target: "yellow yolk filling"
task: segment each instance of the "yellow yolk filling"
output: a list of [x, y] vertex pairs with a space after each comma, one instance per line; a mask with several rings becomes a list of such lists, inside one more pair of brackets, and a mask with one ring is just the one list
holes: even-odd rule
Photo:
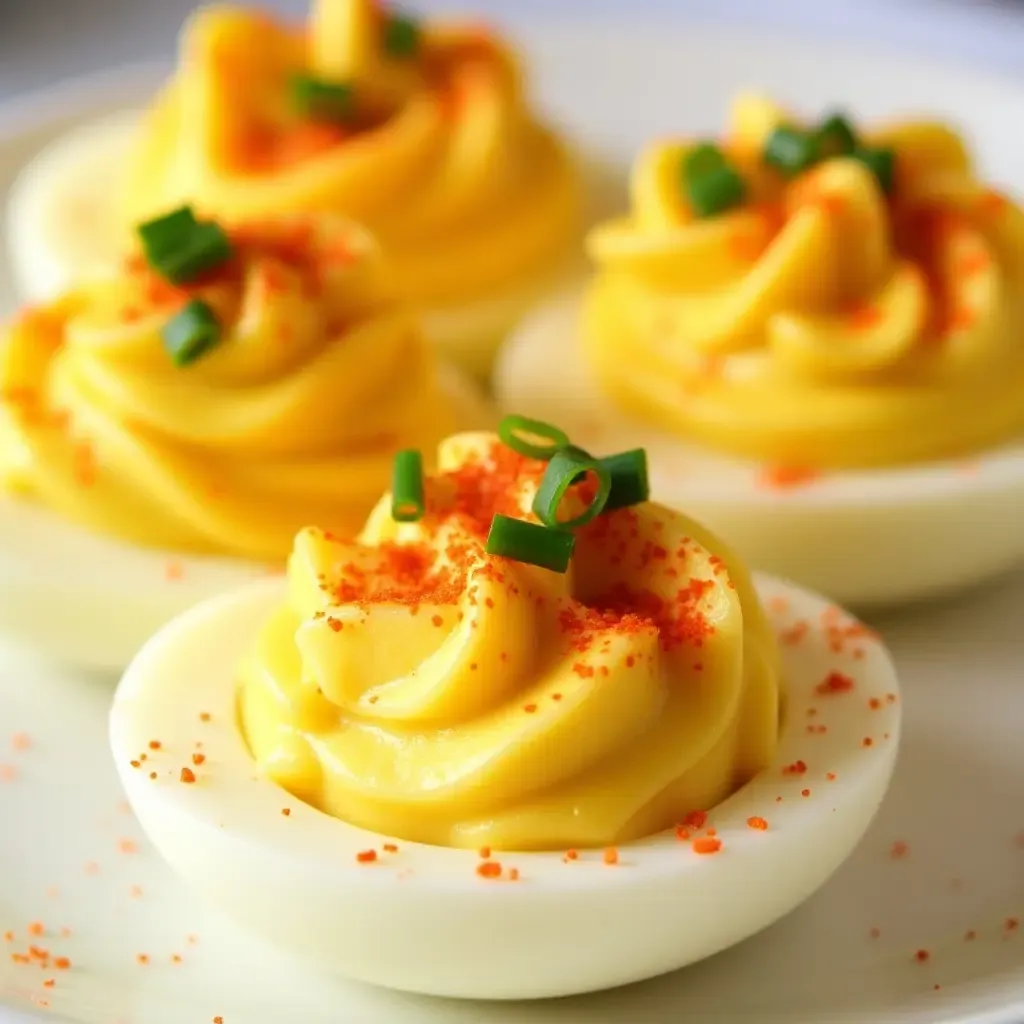
[[[433, 308], [447, 308], [529, 284], [551, 271], [566, 256], [579, 222], [577, 174], [560, 140], [528, 110], [515, 57], [498, 38], [476, 26], [424, 23], [416, 51], [393, 57], [385, 49], [385, 16], [376, 0], [313, 0], [308, 27], [298, 32], [252, 10], [223, 6], [197, 13], [183, 35], [178, 69], [147, 117], [130, 171], [126, 213], [129, 225], [190, 201], [199, 212], [231, 223], [256, 217], [324, 210], [338, 212], [367, 225], [379, 237], [394, 266], [399, 294]], [[355, 113], [352, 122], [313, 120], [289, 102], [289, 82], [297, 73], [352, 87]]]
[[[0, 484], [29, 496], [77, 523], [136, 543], [181, 551], [282, 559], [308, 516], [346, 531], [356, 529], [390, 480], [392, 454], [399, 448], [437, 441], [457, 426], [455, 410], [440, 388], [433, 360], [414, 317], [392, 296], [380, 252], [367, 234], [333, 217], [244, 227], [233, 233], [234, 258], [191, 288], [173, 288], [134, 255], [111, 277], [89, 282], [53, 304], [27, 311], [13, 322], [0, 354]], [[222, 327], [221, 343], [192, 365], [176, 367], [164, 348], [160, 331], [177, 310], [194, 297], [209, 303]]]
[[633, 168], [631, 213], [595, 229], [587, 245], [598, 269], [585, 301], [584, 328], [586, 355], [605, 391], [625, 409], [666, 429], [730, 454], [823, 468], [886, 465], [949, 456], [1006, 441], [1024, 429], [1024, 349], [1018, 337], [1024, 321], [1024, 216], [1018, 207], [978, 182], [962, 141], [942, 124], [909, 123], [865, 134], [865, 141], [895, 151], [896, 182], [888, 198], [866, 165], [850, 157], [826, 160], [787, 184], [760, 156], [770, 132], [793, 119], [766, 100], [745, 96], [737, 100], [723, 149], [747, 181], [748, 202], [719, 215], [699, 220], [687, 205], [681, 167], [691, 142], [658, 142], [641, 154]]
[[716, 538], [680, 513], [649, 503], [604, 514], [578, 531], [570, 570], [564, 575], [485, 553], [485, 537], [495, 511], [526, 519], [544, 464], [519, 456], [489, 435], [464, 433], [441, 445], [438, 474], [427, 478], [428, 513], [416, 523], [393, 522], [386, 495], [354, 542], [311, 528], [298, 534], [289, 565], [287, 600], [268, 618], [240, 671], [240, 723], [260, 771], [300, 798], [357, 826], [412, 841], [469, 848], [539, 849], [616, 844], [651, 834], [723, 800], [771, 762], [777, 746], [781, 680], [777, 647], [746, 570]]

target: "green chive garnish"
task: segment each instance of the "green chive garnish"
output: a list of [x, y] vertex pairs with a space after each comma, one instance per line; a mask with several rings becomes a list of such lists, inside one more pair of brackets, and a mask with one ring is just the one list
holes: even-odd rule
[[860, 147], [853, 153], [853, 157], [863, 163], [875, 176], [882, 191], [886, 194], [891, 193], [894, 184], [896, 156], [894, 150], [889, 148], [873, 147]]
[[604, 506], [605, 512], [646, 502], [650, 495], [646, 451], [641, 448], [623, 452], [601, 459], [600, 463], [610, 475], [610, 492]]
[[176, 285], [186, 284], [229, 259], [232, 253], [230, 241], [222, 228], [212, 221], [197, 221], [191, 208], [186, 206], [178, 209], [164, 216], [141, 224], [137, 230], [147, 261], [151, 267], [167, 280]]
[[816, 130], [815, 137], [818, 159], [826, 159], [841, 156], [847, 156], [853, 153], [857, 147], [857, 140], [853, 128], [847, 119], [839, 114], [833, 114], [825, 119]]
[[354, 114], [354, 94], [351, 85], [329, 81], [306, 75], [295, 75], [290, 79], [289, 88], [293, 104], [301, 115], [310, 119], [338, 123], [350, 122]]
[[425, 511], [423, 468], [421, 452], [411, 449], [401, 451], [394, 456], [392, 492], [392, 518], [399, 522], [413, 522], [422, 518]]
[[743, 203], [746, 196], [746, 185], [741, 175], [730, 165], [726, 164], [701, 175], [689, 178], [687, 182], [687, 197], [691, 208], [698, 217], [710, 217], [727, 211]]
[[702, 143], [686, 153], [684, 159], [684, 178], [688, 179], [694, 176], [701, 176], [727, 165], [728, 161], [719, 147], [711, 143]]
[[496, 513], [492, 521], [485, 548], [488, 553], [562, 573], [567, 571], [575, 543], [575, 536], [566, 530], [549, 528]]
[[569, 438], [562, 430], [546, 422], [517, 415], [507, 415], [500, 421], [498, 428], [499, 437], [504, 444], [518, 453], [527, 457], [542, 460], [549, 460], [562, 448], [569, 444]]
[[684, 154], [681, 169], [685, 193], [691, 209], [699, 217], [709, 217], [725, 211], [743, 202], [746, 195], [746, 186], [742, 177], [731, 165], [722, 151], [712, 143], [702, 143]]
[[386, 53], [390, 56], [398, 58], [408, 58], [416, 55], [420, 46], [422, 32], [419, 22], [415, 19], [409, 16], [401, 14], [392, 14], [387, 18], [383, 32], [383, 46]]
[[176, 366], [183, 367], [192, 363], [212, 349], [220, 338], [221, 331], [219, 322], [210, 306], [201, 300], [193, 299], [163, 326], [161, 335], [164, 346]]
[[[569, 529], [584, 525], [601, 513], [607, 501], [611, 485], [611, 474], [599, 461], [583, 450], [570, 445], [556, 452], [549, 461], [533, 501], [533, 511], [545, 525], [552, 528]], [[598, 483], [598, 491], [590, 505], [576, 517], [563, 521], [558, 518], [558, 510], [568, 488], [585, 474], [594, 474]]]
[[807, 133], [788, 126], [779, 126], [769, 136], [763, 152], [763, 160], [787, 178], [794, 177], [807, 170], [816, 162], [818, 155], [815, 138]]

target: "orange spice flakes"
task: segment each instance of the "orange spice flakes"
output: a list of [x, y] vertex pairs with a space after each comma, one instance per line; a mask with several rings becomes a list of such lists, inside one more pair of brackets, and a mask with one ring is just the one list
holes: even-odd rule
[[376, 862], [378, 859], [378, 855], [376, 849], [369, 849], [357, 852], [355, 860], [361, 864], [367, 864]]
[[874, 742], [873, 737], [867, 736], [862, 739], [861, 744], [863, 748], [869, 748], [873, 746]]
[[194, 784], [196, 781], [196, 775], [189, 767], [182, 767], [180, 773], [180, 782], [184, 784]]
[[602, 856], [602, 860], [605, 865], [612, 866], [619, 864], [619, 851], [614, 847], [609, 847], [604, 850]]
[[909, 846], [904, 840], [895, 840], [890, 847], [889, 854], [890, 858], [896, 860], [905, 859], [909, 853]]
[[200, 712], [198, 717], [201, 722], [206, 723], [210, 722], [212, 715], [208, 712]]
[[124, 838], [119, 840], [118, 839], [117, 848], [119, 853], [127, 855], [138, 853], [138, 847], [134, 840]]
[[872, 927], [869, 932], [869, 934], [872, 939], [878, 939], [881, 935], [881, 930], [877, 927]]
[[974, 941], [977, 937], [977, 931], [973, 929], [970, 929], [965, 932], [964, 937], [964, 941]]
[[926, 949], [919, 949], [914, 953], [914, 958], [917, 962], [922, 964], [927, 962], [930, 960], [931, 956], [930, 952]]
[[749, 828], [760, 831], [767, 831], [769, 826], [765, 818], [758, 816], [752, 816], [747, 818], [747, 824]]
[[579, 854], [577, 850], [573, 849], [568, 849], [563, 857], [563, 861], [567, 863], [577, 861], [579, 858]]
[[223, 1017], [218, 1015], [212, 1018], [212, 1024], [224, 1024], [224, 1020]]
[[831, 782], [836, 780], [837, 776], [835, 772], [831, 772], [826, 773], [826, 780]]
[[1018, 930], [1020, 926], [1020, 922], [1018, 918], [1014, 917], [1008, 917], [1004, 922], [1004, 930], [1007, 932], [1013, 932]]
[[150, 964], [150, 956], [145, 953], [138, 953], [135, 958], [137, 963], [141, 966], [146, 966]]
[[281, 815], [287, 817], [291, 815], [291, 808], [287, 807], [281, 808]]
[[148, 746], [150, 750], [155, 751], [162, 749], [162, 743], [158, 740], [154, 739], [149, 741]]
[[199, 766], [203, 764], [206, 759], [206, 755], [200, 752], [195, 752], [191, 755], [191, 759], [194, 765]]
[[479, 863], [476, 867], [476, 874], [482, 878], [491, 880], [500, 878], [504, 872], [500, 862], [489, 860]]
[[831, 671], [823, 681], [816, 685], [815, 692], [820, 695], [831, 695], [852, 692], [855, 688], [855, 681], [850, 677], [838, 671]]
[[776, 491], [785, 491], [805, 487], [820, 478], [820, 472], [808, 466], [780, 464], [770, 464], [763, 467], [756, 478], [755, 485], [762, 489]]
[[29, 935], [36, 937], [43, 937], [46, 933], [45, 925], [41, 922], [31, 922], [27, 929]]
[[689, 811], [683, 820], [682, 824], [687, 827], [697, 830], [703, 828], [706, 824], [708, 816], [707, 812], [702, 810]]
[[783, 767], [782, 771], [783, 775], [803, 775], [808, 771], [808, 767], [805, 761], [799, 759]]
[[181, 581], [184, 577], [184, 569], [180, 561], [174, 560], [170, 560], [164, 564], [164, 579], [169, 582]]
[[11, 745], [13, 750], [17, 752], [23, 752], [29, 750], [32, 746], [32, 741], [30, 736], [24, 732], [15, 732], [11, 738]]
[[716, 837], [704, 836], [693, 840], [691, 846], [695, 853], [701, 855], [708, 855], [715, 854], [721, 851], [723, 845], [722, 840]]
[[798, 620], [796, 623], [780, 632], [779, 637], [782, 644], [786, 646], [798, 646], [808, 634], [810, 630], [810, 623], [805, 620]]
[[397, 853], [399, 848], [396, 844], [392, 843], [384, 843], [382, 846], [383, 851], [387, 853]]
[[806, 788], [801, 790], [801, 796], [805, 798], [810, 797], [812, 791], [808, 788]]
[[10, 764], [0, 763], [0, 782], [13, 782], [17, 777], [17, 770], [15, 766]]
[[492, 853], [491, 847], [486, 845], [481, 847], [478, 851], [478, 855], [482, 860], [486, 860], [490, 858]]

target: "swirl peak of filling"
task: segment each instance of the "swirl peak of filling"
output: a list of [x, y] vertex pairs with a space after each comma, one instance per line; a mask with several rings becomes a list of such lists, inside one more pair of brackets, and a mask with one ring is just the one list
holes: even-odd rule
[[130, 223], [186, 201], [201, 211], [229, 222], [276, 214], [328, 210], [365, 223], [380, 238], [392, 261], [400, 293], [433, 308], [457, 305], [538, 276], [562, 260], [577, 226], [576, 172], [558, 137], [533, 116], [527, 105], [516, 58], [494, 33], [476, 24], [417, 22], [370, 0], [313, 0], [307, 25], [295, 29], [247, 7], [214, 6], [195, 15], [183, 33], [177, 70], [146, 119], [129, 176], [127, 212]]
[[923, 122], [896, 124], [845, 136], [847, 144], [810, 159], [804, 147], [815, 144], [815, 132], [763, 98], [742, 95], [735, 103], [728, 133], [718, 147], [677, 140], [656, 142], [640, 154], [633, 168], [631, 213], [596, 228], [587, 245], [598, 269], [585, 302], [584, 331], [587, 356], [603, 387], [622, 407], [681, 436], [742, 456], [812, 467], [836, 468], [903, 463], [951, 456], [1009, 440], [1024, 427], [1024, 349], [1017, 340], [1024, 318], [1024, 216], [1018, 206], [979, 181], [962, 140], [943, 124]]
[[566, 574], [487, 553], [486, 536], [496, 513], [531, 521], [530, 505], [546, 465], [506, 449], [492, 434], [462, 434], [441, 444], [437, 473], [426, 478], [426, 513], [418, 522], [394, 522], [389, 495], [382, 500], [355, 541], [311, 528], [299, 534], [289, 563], [287, 600], [268, 618], [241, 669], [240, 722], [252, 754], [263, 772], [300, 798], [347, 822], [387, 835], [447, 846], [537, 849], [613, 844], [652, 834], [723, 800], [770, 762], [777, 744], [781, 683], [777, 648], [745, 568], [716, 539], [683, 515], [649, 502], [605, 513], [577, 530], [575, 551]]
[[[370, 235], [339, 218], [295, 218], [240, 226], [230, 233], [231, 256], [187, 285], [174, 285], [134, 252], [110, 275], [86, 282], [52, 304], [27, 310], [14, 320], [0, 354], [0, 480], [5, 488], [27, 495], [75, 522], [135, 543], [177, 551], [278, 559], [286, 556], [295, 533], [311, 515], [339, 529], [355, 530], [388, 482], [393, 451], [426, 440], [436, 442], [466, 418], [442, 389], [434, 359], [411, 312], [393, 296], [386, 266]], [[218, 326], [219, 343], [190, 365], [176, 365], [168, 351], [167, 323], [197, 303]]]

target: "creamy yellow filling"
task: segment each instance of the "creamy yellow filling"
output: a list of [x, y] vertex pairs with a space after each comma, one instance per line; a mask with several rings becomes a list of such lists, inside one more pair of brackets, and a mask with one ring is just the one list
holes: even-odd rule
[[[183, 34], [178, 69], [148, 115], [131, 168], [125, 215], [129, 224], [185, 202], [229, 222], [285, 213], [329, 210], [368, 224], [393, 259], [399, 293], [433, 308], [455, 306], [524, 285], [546, 274], [563, 259], [577, 229], [579, 210], [577, 173], [561, 141], [528, 108], [516, 58], [497, 36], [475, 25], [424, 23], [415, 53], [392, 56], [385, 50], [385, 11], [373, 0], [313, 0], [308, 26], [298, 32], [250, 9], [219, 6], [196, 14]], [[352, 87], [356, 112], [354, 123], [313, 121], [289, 104], [289, 81], [297, 72]]]
[[1024, 320], [1024, 217], [1016, 205], [979, 182], [962, 141], [943, 124], [899, 124], [865, 133], [865, 141], [895, 151], [896, 185], [888, 197], [869, 168], [852, 157], [829, 159], [787, 183], [760, 158], [770, 132], [794, 118], [762, 98], [738, 98], [723, 149], [747, 181], [747, 202], [717, 216], [697, 218], [684, 197], [682, 163], [693, 142], [659, 141], [640, 154], [633, 171], [631, 212], [596, 228], [588, 242], [597, 270], [586, 297], [583, 319], [586, 354], [604, 389], [624, 408], [673, 432], [742, 456], [817, 467], [851, 467], [903, 463], [975, 450], [1009, 439], [1024, 428], [1024, 349], [1017, 338]]
[[717, 539], [683, 515], [650, 502], [605, 514], [579, 531], [570, 570], [565, 575], [487, 554], [484, 542], [494, 512], [526, 519], [544, 464], [520, 457], [488, 435], [459, 435], [441, 445], [438, 473], [427, 480], [428, 514], [417, 523], [396, 524], [387, 495], [354, 541], [309, 528], [298, 535], [289, 564], [287, 599], [262, 626], [255, 646], [240, 669], [240, 722], [256, 763], [268, 777], [331, 815], [387, 835], [448, 846], [529, 849], [608, 845], [651, 834], [719, 802], [771, 762], [777, 743], [781, 683], [778, 650], [746, 570]]
[[[270, 559], [285, 558], [296, 530], [311, 518], [339, 529], [356, 529], [388, 483], [394, 450], [440, 439], [455, 427], [459, 415], [439, 386], [434, 361], [413, 315], [393, 295], [379, 250], [365, 232], [335, 218], [294, 219], [240, 228], [232, 234], [235, 254], [229, 263], [190, 288], [171, 287], [135, 255], [111, 276], [84, 284], [54, 304], [26, 311], [10, 327], [0, 353], [0, 482], [79, 523], [140, 544], [188, 552], [211, 552]], [[209, 353], [187, 367], [174, 365], [161, 339], [162, 327], [193, 297], [207, 302], [221, 323], [222, 341]]]

